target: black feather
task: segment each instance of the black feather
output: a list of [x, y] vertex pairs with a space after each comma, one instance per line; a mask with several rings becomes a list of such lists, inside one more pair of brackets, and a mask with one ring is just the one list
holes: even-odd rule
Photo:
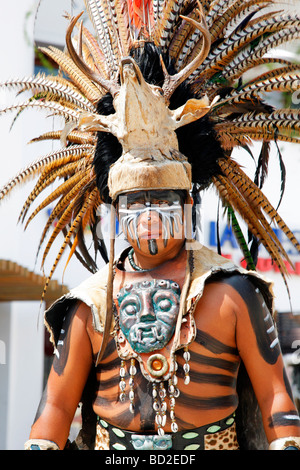
[[268, 169], [270, 150], [270, 142], [263, 142], [260, 154], [258, 160], [258, 162], [254, 180], [255, 184], [261, 189], [262, 188], [268, 173]]
[[281, 176], [281, 177], [280, 198], [276, 209], [277, 211], [281, 203], [285, 189], [286, 179], [286, 170], [282, 155], [276, 139], [275, 138], [275, 142], [277, 149], [278, 153]]
[[[108, 181], [108, 173], [111, 165], [117, 161], [122, 156], [122, 146], [116, 137], [110, 133], [102, 132], [98, 132], [97, 142], [95, 152], [93, 163], [96, 176], [96, 183], [99, 190], [101, 199], [108, 204], [112, 201], [109, 196]], [[99, 102], [97, 106], [97, 113], [104, 115], [109, 115], [115, 113], [112, 96], [110, 94], [106, 94]]]

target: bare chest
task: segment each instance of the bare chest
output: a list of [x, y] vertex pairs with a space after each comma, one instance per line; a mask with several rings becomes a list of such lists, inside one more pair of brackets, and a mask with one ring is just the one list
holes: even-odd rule
[[[213, 422], [230, 414], [237, 407], [236, 381], [239, 364], [239, 357], [234, 340], [235, 336], [234, 323], [228, 309], [224, 311], [224, 302], [207, 302], [204, 295], [204, 301], [199, 302], [198, 306], [194, 313], [196, 326], [196, 334], [193, 343], [189, 345], [188, 350], [181, 349], [176, 352], [176, 379], [175, 384], [176, 396], [170, 396], [170, 381], [159, 385], [165, 392], [166, 422], [166, 429], [171, 428], [173, 403], [176, 403], [176, 418], [178, 426], [183, 429], [200, 426], [209, 422]], [[153, 386], [143, 375], [140, 370], [138, 361], [123, 361], [119, 358], [115, 343], [113, 339], [109, 343], [106, 356], [98, 368], [97, 377], [97, 395], [94, 407], [97, 413], [119, 427], [134, 430], [147, 430], [156, 428]]]

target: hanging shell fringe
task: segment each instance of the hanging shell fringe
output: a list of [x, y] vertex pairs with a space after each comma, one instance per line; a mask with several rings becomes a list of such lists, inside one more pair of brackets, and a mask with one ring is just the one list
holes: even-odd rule
[[[167, 390], [164, 381], [156, 382], [152, 382], [152, 387], [153, 409], [155, 413], [155, 422], [158, 428], [158, 435], [162, 436], [165, 432], [164, 429], [167, 419], [167, 404], [166, 399], [168, 394], [170, 408], [171, 430], [175, 434], [178, 430], [178, 426], [176, 420], [175, 411], [176, 399], [180, 396], [180, 391], [177, 386], [178, 380], [176, 373], [178, 366], [177, 362], [175, 360], [175, 371], [171, 378], [167, 381]], [[130, 402], [129, 408], [130, 412], [134, 414], [134, 378], [137, 372], [136, 363], [135, 359], [131, 359], [129, 370], [130, 377], [129, 380], [129, 391], [128, 395]], [[120, 392], [119, 397], [120, 401], [124, 402], [126, 398], [125, 388], [126, 390], [125, 374], [126, 376], [125, 360], [121, 360], [120, 371], [120, 380], [119, 384]], [[184, 384], [187, 385], [190, 383], [190, 378], [189, 374], [190, 368], [189, 362], [190, 358], [190, 354], [187, 347], [185, 346], [183, 356], [185, 362], [183, 366], [184, 374]]]

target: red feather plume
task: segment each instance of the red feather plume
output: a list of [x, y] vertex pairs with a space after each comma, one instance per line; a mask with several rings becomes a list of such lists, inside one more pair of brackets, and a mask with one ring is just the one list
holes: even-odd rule
[[153, 21], [153, 9], [152, 0], [127, 0], [129, 16], [130, 17], [131, 23], [134, 29], [135, 33], [139, 33], [142, 30], [148, 33]]

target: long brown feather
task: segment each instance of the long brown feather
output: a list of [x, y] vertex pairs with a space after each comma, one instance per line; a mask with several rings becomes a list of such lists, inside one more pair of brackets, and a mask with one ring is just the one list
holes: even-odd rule
[[[67, 139], [68, 143], [75, 144], [88, 144], [95, 145], [96, 141], [96, 137], [95, 136], [88, 133], [72, 131], [72, 132], [68, 133]], [[47, 132], [43, 134], [38, 137], [33, 138], [29, 143], [33, 143], [42, 141], [47, 140], [60, 140], [63, 132], [63, 130], [59, 131], [53, 131]]]
[[[76, 216], [68, 232], [52, 266], [51, 270], [46, 280], [42, 296], [42, 302], [44, 298], [50, 281], [53, 275], [58, 263], [60, 260], [66, 248], [70, 241], [72, 236], [76, 233], [82, 220], [88, 209], [94, 202], [98, 197], [98, 189], [94, 188], [87, 196], [85, 201], [80, 211]], [[45, 260], [45, 253], [43, 257], [43, 262], [42, 267]]]
[[57, 177], [61, 178], [66, 177], [73, 173], [77, 170], [78, 166], [77, 161], [69, 162], [62, 167], [57, 169], [54, 169], [47, 174], [47, 177], [41, 175], [38, 181], [33, 189], [27, 198], [21, 210], [19, 217], [19, 221], [24, 219], [30, 207], [33, 202], [43, 190], [49, 186], [53, 182], [54, 182]]
[[240, 194], [233, 185], [231, 185], [227, 179], [221, 175], [213, 178], [213, 182], [220, 193], [233, 208], [238, 211], [243, 220], [246, 222], [250, 230], [253, 234], [264, 246], [277, 266], [284, 279], [288, 272], [287, 268], [281, 256], [281, 250], [277, 247], [280, 246], [280, 242], [276, 240], [276, 235], [272, 239], [264, 228], [259, 223], [255, 213], [253, 212], [252, 207], [243, 201]]
[[[85, 185], [89, 178], [89, 174], [84, 176], [83, 177], [82, 172], [77, 172], [65, 181], [48, 196], [44, 199], [42, 203], [35, 209], [26, 222], [24, 228], [25, 231], [29, 224], [38, 213], [49, 205], [54, 201], [60, 197], [71, 193], [72, 190], [76, 185], [77, 191], [80, 190], [83, 185]], [[79, 181], [79, 185], [77, 184]]]
[[81, 178], [83, 179], [75, 185], [73, 185], [72, 189], [61, 198], [56, 205], [52, 211], [46, 223], [41, 236], [38, 248], [37, 255], [38, 256], [40, 250], [46, 236], [51, 226], [55, 219], [59, 219], [63, 216], [64, 212], [69, 206], [71, 203], [75, 206], [75, 199], [80, 191], [82, 191], [82, 188], [88, 183], [89, 179], [89, 173], [85, 176]]
[[52, 47], [46, 48], [41, 48], [42, 52], [52, 58], [70, 78], [87, 99], [93, 103], [96, 103], [101, 97], [101, 92], [80, 70], [68, 56], [57, 48], [50, 46]]
[[[235, 185], [242, 193], [254, 210], [258, 209], [265, 212], [271, 220], [277, 224], [300, 254], [300, 245], [295, 236], [263, 193], [243, 171], [237, 163], [232, 160], [219, 160], [219, 165], [228, 178], [230, 174], [235, 176], [234, 177], [233, 181]], [[285, 254], [286, 259], [290, 262], [287, 255]]]

